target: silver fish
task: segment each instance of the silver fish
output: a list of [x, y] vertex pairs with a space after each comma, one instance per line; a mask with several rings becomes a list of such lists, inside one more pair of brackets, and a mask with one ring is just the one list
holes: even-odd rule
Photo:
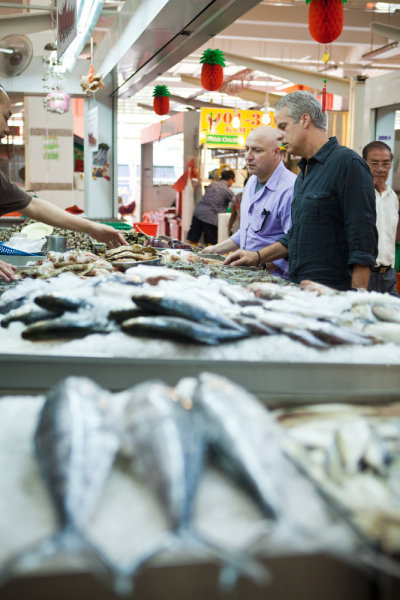
[[70, 311], [74, 312], [84, 307], [90, 306], [90, 303], [86, 299], [80, 298], [67, 297], [54, 291], [53, 293], [39, 295], [34, 298], [35, 303], [42, 308], [61, 314], [66, 311], [70, 312]]
[[400, 345], [400, 323], [388, 322], [379, 321], [379, 322], [369, 324], [364, 327], [363, 332], [367, 335], [373, 336], [386, 342], [393, 342]]
[[220, 327], [235, 329], [241, 329], [233, 321], [214, 308], [213, 304], [202, 299], [196, 298], [187, 299], [177, 294], [146, 294], [140, 293], [134, 295], [132, 298], [137, 305], [143, 308], [160, 314], [186, 318], [195, 321], [208, 324], [216, 324]]
[[121, 327], [124, 332], [131, 335], [164, 337], [179, 341], [189, 341], [211, 345], [215, 345], [227, 340], [236, 340], [248, 336], [249, 332], [245, 328], [237, 329], [222, 329], [216, 325], [210, 326], [195, 322], [184, 318], [158, 315], [160, 316], [146, 316], [129, 319], [123, 322]]
[[380, 321], [382, 321], [400, 324], [400, 301], [397, 305], [386, 303], [381, 303], [372, 305], [371, 310], [375, 317]]
[[106, 411], [111, 395], [86, 378], [69, 377], [49, 392], [40, 414], [34, 438], [35, 453], [44, 479], [47, 485], [59, 523], [59, 531], [50, 539], [46, 539], [10, 561], [5, 570], [13, 571], [16, 567], [28, 569], [36, 567], [51, 556], [63, 552], [78, 554], [97, 570], [110, 575], [116, 572], [115, 568], [85, 536], [83, 529], [96, 509], [106, 482], [110, 474], [119, 443], [119, 437], [108, 421]]
[[41, 308], [33, 303], [26, 303], [20, 307], [10, 311], [5, 315], [1, 321], [1, 327], [7, 328], [10, 323], [19, 321], [27, 325], [34, 323], [38, 321], [53, 318], [55, 315], [55, 313]]
[[45, 320], [36, 322], [26, 328], [21, 334], [24, 339], [28, 339], [34, 341], [61, 339], [74, 339], [81, 338], [93, 333], [107, 333], [111, 331], [112, 325], [103, 321], [89, 316], [79, 317], [72, 316], [63, 316], [58, 318]]
[[217, 461], [239, 480], [245, 482], [268, 517], [277, 518], [281, 511], [282, 466], [284, 460], [281, 448], [278, 427], [266, 408], [261, 405], [245, 389], [223, 377], [210, 373], [202, 373], [199, 378], [199, 382], [194, 394], [194, 403], [205, 419], [210, 442], [214, 450]]
[[236, 552], [226, 550], [200, 535], [193, 527], [192, 520], [195, 498], [205, 461], [206, 437], [202, 422], [193, 408], [193, 403], [189, 397], [181, 398], [174, 389], [158, 381], [151, 381], [133, 387], [125, 407], [124, 423], [126, 428], [127, 440], [125, 445], [128, 455], [132, 456], [134, 469], [145, 475], [150, 486], [160, 502], [169, 522], [170, 532], [154, 546], [145, 550], [142, 556], [137, 557], [126, 570], [132, 574], [155, 554], [164, 549], [172, 549], [176, 546], [193, 547], [196, 551], [203, 549], [238, 572], [244, 573], [262, 582], [266, 581], [266, 571], [249, 557]]

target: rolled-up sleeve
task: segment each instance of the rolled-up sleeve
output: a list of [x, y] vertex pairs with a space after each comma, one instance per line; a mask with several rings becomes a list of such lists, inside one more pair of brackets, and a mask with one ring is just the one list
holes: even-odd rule
[[231, 240], [235, 242], [239, 247], [240, 245], [240, 229], [234, 233], [231, 237]]
[[348, 265], [357, 264], [374, 267], [378, 251], [378, 235], [376, 224], [375, 192], [372, 177], [368, 166], [361, 158], [354, 156], [345, 165], [346, 173], [341, 182], [339, 197], [343, 209], [345, 233], [348, 249]]

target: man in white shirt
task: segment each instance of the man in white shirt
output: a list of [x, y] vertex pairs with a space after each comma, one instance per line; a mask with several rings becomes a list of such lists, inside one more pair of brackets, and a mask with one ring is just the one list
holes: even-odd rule
[[362, 154], [371, 171], [375, 188], [377, 220], [376, 224], [378, 232], [378, 253], [376, 265], [371, 272], [368, 288], [369, 291], [386, 292], [392, 295], [399, 296], [396, 290], [396, 271], [394, 270], [396, 234], [399, 217], [399, 200], [396, 193], [386, 184], [392, 164], [393, 156], [390, 146], [380, 141], [373, 141], [365, 146]]

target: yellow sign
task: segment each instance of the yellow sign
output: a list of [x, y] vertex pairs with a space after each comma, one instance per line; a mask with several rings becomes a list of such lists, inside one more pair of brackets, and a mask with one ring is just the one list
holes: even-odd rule
[[262, 120], [264, 116], [269, 116], [271, 125], [274, 125], [273, 117], [273, 113], [264, 113], [260, 111], [225, 109], [216, 108], [210, 107], [201, 109], [200, 126], [200, 144], [206, 144], [212, 147], [232, 147], [243, 148], [248, 134], [254, 129], [264, 124]]

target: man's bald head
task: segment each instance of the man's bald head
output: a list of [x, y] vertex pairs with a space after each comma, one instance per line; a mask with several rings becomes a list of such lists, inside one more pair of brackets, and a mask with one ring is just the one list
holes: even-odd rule
[[267, 125], [261, 126], [253, 130], [248, 136], [246, 142], [246, 158], [248, 170], [251, 175], [255, 174], [261, 183], [267, 181], [270, 176], [280, 162], [280, 147], [283, 136], [280, 131], [273, 127]]

